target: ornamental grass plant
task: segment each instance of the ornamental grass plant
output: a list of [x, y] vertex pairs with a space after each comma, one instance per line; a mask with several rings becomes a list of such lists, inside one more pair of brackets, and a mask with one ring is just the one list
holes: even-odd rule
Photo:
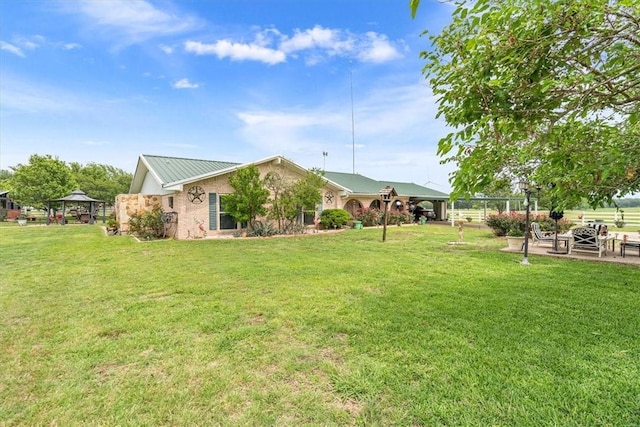
[[64, 425], [183, 426], [230, 425], [404, 425], [631, 426], [640, 422], [640, 318], [638, 314], [638, 267], [531, 255], [529, 267], [520, 265], [521, 254], [500, 252], [503, 242], [486, 229], [465, 229], [465, 245], [449, 245], [457, 239], [457, 227], [430, 225], [390, 227], [384, 244], [379, 228], [262, 239], [161, 240], [138, 243], [128, 236], [106, 236], [99, 225], [0, 227], [0, 262], [3, 268], [0, 293], [0, 426]]

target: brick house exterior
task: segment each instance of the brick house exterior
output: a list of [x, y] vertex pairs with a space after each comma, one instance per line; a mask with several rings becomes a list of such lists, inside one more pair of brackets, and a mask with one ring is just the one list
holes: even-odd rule
[[[308, 170], [281, 156], [274, 156], [247, 164], [147, 155], [140, 155], [129, 193], [116, 198], [115, 212], [122, 231], [127, 232], [130, 215], [160, 207], [165, 214], [168, 236], [180, 239], [200, 238], [234, 234], [239, 226], [225, 213], [221, 195], [233, 192], [228, 180], [229, 176], [239, 169], [253, 164], [257, 167], [262, 179], [268, 173], [276, 173], [285, 180], [294, 181], [303, 177]], [[315, 212], [304, 212], [304, 224], [312, 225], [314, 218], [324, 209], [344, 208], [354, 213], [358, 208], [374, 206], [379, 202], [379, 190], [387, 185], [394, 186], [399, 195], [396, 201], [406, 206], [420, 193], [432, 192], [432, 197], [443, 199], [442, 219], [446, 219], [446, 195], [414, 184], [381, 182], [356, 174], [346, 174], [334, 172], [325, 172], [325, 184], [321, 191], [323, 197]], [[412, 196], [407, 191], [416, 193]]]

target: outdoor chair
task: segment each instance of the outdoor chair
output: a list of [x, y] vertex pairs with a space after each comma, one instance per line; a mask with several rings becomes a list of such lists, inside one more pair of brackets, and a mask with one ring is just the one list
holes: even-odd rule
[[[533, 240], [534, 245], [539, 245], [539, 243], [549, 243], [554, 244], [555, 240], [554, 234], [550, 234], [542, 231], [540, 225], [536, 222], [531, 222], [531, 227]], [[566, 239], [559, 239], [559, 241], [562, 240], [566, 242]]]
[[569, 255], [573, 251], [597, 252], [599, 259], [604, 253], [606, 256], [606, 249], [607, 240], [604, 238], [600, 238], [596, 229], [588, 226], [574, 228], [572, 231], [572, 241], [569, 247]]

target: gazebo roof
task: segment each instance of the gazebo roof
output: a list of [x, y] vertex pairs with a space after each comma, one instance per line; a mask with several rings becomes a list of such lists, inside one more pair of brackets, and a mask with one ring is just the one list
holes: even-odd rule
[[65, 197], [53, 200], [53, 201], [76, 202], [104, 202], [101, 200], [94, 199], [88, 196], [82, 191], [78, 189], [74, 191], [69, 195]]

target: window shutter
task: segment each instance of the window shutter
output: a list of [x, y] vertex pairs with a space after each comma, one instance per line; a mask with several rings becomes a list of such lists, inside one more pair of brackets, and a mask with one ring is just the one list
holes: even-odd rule
[[209, 193], [209, 230], [217, 230], [217, 193]]

